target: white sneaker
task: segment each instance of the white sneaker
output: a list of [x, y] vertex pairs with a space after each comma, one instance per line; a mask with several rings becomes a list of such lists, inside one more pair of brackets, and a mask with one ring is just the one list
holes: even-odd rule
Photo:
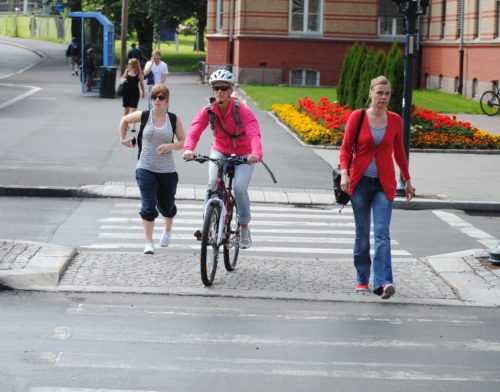
[[168, 247], [170, 243], [171, 237], [171, 232], [164, 231], [163, 233], [160, 241], [159, 244], [161, 247]]
[[154, 244], [150, 243], [151, 244], [146, 244], [145, 248], [144, 249], [144, 254], [154, 254], [155, 252]]
[[245, 228], [241, 227], [240, 247], [243, 249], [247, 249], [251, 247], [252, 246], [252, 242], [251, 238], [250, 231], [249, 227]]

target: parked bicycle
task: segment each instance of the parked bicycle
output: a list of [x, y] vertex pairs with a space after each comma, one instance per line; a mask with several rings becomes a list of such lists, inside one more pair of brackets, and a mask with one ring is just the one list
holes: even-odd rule
[[487, 91], [482, 94], [480, 101], [480, 106], [482, 110], [485, 114], [489, 116], [493, 116], [497, 115], [500, 111], [500, 92], [499, 88], [498, 83], [494, 82], [494, 91]]
[[227, 271], [231, 271], [235, 269], [239, 253], [240, 225], [238, 221], [237, 204], [232, 192], [232, 185], [236, 166], [242, 164], [248, 164], [246, 158], [231, 155], [229, 158], [215, 159], [205, 155], [197, 154], [193, 160], [202, 163], [210, 161], [216, 164], [218, 168], [216, 185], [216, 189], [210, 192], [204, 211], [204, 222], [202, 231], [196, 230], [195, 235], [201, 243], [200, 269], [202, 282], [206, 286], [212, 285], [216, 272], [221, 247], [223, 247], [224, 264]]

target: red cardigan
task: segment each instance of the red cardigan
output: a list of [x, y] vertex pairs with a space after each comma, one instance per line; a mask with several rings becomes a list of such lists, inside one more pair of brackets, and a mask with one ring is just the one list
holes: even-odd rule
[[[386, 196], [389, 200], [393, 200], [395, 197], [397, 185], [393, 156], [400, 170], [404, 180], [408, 181], [410, 178], [408, 167], [408, 163], [404, 149], [403, 140], [403, 126], [401, 117], [396, 113], [387, 111], [387, 128], [384, 137], [378, 146], [375, 144], [370, 127], [368, 116], [365, 115], [355, 148], [353, 160], [349, 172], [349, 180], [350, 184], [348, 193], [352, 194], [361, 178], [364, 174], [375, 155], [379, 180]], [[357, 128], [358, 121], [362, 110], [355, 110], [350, 115], [347, 122], [340, 154], [340, 165], [341, 169], [347, 169]]]

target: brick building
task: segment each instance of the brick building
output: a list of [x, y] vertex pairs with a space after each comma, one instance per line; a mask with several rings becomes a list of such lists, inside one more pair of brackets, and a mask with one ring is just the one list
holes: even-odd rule
[[[354, 42], [363, 42], [373, 49], [388, 50], [394, 41], [404, 44], [404, 19], [397, 13], [396, 2], [389, 0], [208, 0], [207, 47], [207, 71], [230, 64], [239, 82], [270, 84], [329, 86], [336, 85], [346, 49]], [[499, 14], [500, 0], [431, 0], [431, 4], [425, 16], [420, 18], [421, 41], [416, 63], [415, 84], [450, 92], [457, 90], [459, 71], [459, 47], [462, 40], [464, 53], [464, 95], [473, 96], [492, 86], [490, 81], [500, 79], [494, 70], [500, 59]], [[460, 7], [463, 1], [465, 5], [463, 39], [460, 33]]]

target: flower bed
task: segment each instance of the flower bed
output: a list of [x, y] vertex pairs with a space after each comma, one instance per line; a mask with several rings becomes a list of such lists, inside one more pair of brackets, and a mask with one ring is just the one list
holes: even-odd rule
[[[500, 149], [500, 137], [480, 130], [468, 123], [457, 121], [455, 115], [453, 118], [433, 112], [422, 107], [414, 106], [410, 131], [410, 147], [415, 148], [460, 149]], [[318, 104], [314, 103], [310, 98], [304, 97], [297, 106], [289, 104], [276, 104], [272, 106], [273, 112], [285, 123], [306, 143], [316, 145], [328, 145], [341, 146], [345, 125], [351, 111], [347, 106], [343, 106], [330, 102], [324, 97], [319, 100]]]

